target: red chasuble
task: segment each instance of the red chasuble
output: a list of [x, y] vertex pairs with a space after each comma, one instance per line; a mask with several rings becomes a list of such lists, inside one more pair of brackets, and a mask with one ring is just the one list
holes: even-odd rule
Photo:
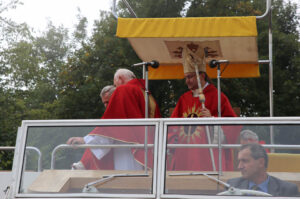
[[[118, 119], [141, 118], [145, 118], [145, 81], [141, 79], [133, 79], [126, 84], [121, 86], [117, 87], [111, 97], [108, 105], [105, 112], [102, 117], [102, 119]], [[142, 126], [139, 127], [135, 126], [127, 126], [115, 127], [98, 127], [88, 134], [91, 135], [98, 135], [102, 136], [126, 143], [144, 144], [146, 127]], [[97, 165], [92, 165], [86, 161], [81, 160], [84, 165], [85, 166], [89, 164], [89, 168], [86, 167], [86, 169], [92, 168], [109, 169], [114, 169], [113, 163], [113, 159], [111, 151], [105, 156], [100, 160], [96, 158], [91, 154], [94, 158], [93, 162], [97, 163]], [[149, 118], [157, 118], [161, 117], [159, 109], [152, 95], [149, 95]], [[144, 150], [140, 149], [132, 148], [132, 153], [136, 161], [143, 165], [144, 165]], [[148, 135], [148, 144], [154, 144], [154, 127], [147, 127]], [[151, 168], [153, 167], [153, 149], [149, 148], [148, 151], [148, 167]], [[109, 162], [111, 162], [111, 165], [107, 167], [107, 163], [103, 163], [104, 159]]]
[[[205, 148], [194, 148], [190, 149], [180, 148], [176, 148], [174, 154], [173, 159], [169, 169], [176, 170], [188, 170], [209, 171], [213, 170], [209, 149]], [[182, 126], [180, 127], [175, 127], [171, 128], [168, 135], [169, 139], [169, 143], [177, 143], [184, 144], [188, 143], [193, 144], [207, 144], [206, 126]], [[192, 91], [188, 91], [181, 96], [171, 116], [172, 118], [195, 117], [201, 117], [200, 113], [202, 106], [198, 97], [193, 97]], [[205, 107], [210, 110], [212, 116], [217, 117], [218, 115], [218, 102], [217, 89], [214, 85], [210, 84], [203, 90], [205, 97]], [[240, 131], [240, 127], [226, 126], [222, 126], [223, 131], [226, 138], [226, 143], [236, 143]], [[233, 110], [227, 97], [221, 92], [221, 113], [222, 117], [237, 117]], [[226, 171], [233, 170], [233, 163], [231, 150], [222, 150], [222, 169]], [[218, 171], [218, 149], [213, 149], [216, 168]], [[213, 131], [211, 127], [209, 131]]]

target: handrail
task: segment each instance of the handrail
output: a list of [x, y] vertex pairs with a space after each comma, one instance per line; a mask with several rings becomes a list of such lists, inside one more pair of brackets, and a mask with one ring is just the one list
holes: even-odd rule
[[0, 150], [15, 150], [15, 147], [11, 146], [0, 146]]
[[[167, 144], [167, 148], [218, 148], [218, 144]], [[298, 150], [300, 149], [300, 145], [288, 145], [270, 144], [264, 144], [260, 146], [263, 146], [264, 148], [273, 149], [281, 149], [294, 150]], [[239, 148], [243, 145], [239, 144], [221, 144], [221, 147], [225, 149], [235, 148]]]
[[[266, 0], [266, 8], [265, 12], [261, 15], [260, 16], [256, 16], [256, 20], [257, 19], [259, 20], [264, 18], [270, 13], [271, 7], [271, 0]], [[130, 5], [127, 1], [128, 0], [122, 0], [122, 1], [128, 9], [131, 14], [136, 18], [138, 18], [137, 14], [134, 11]], [[112, 13], [113, 15], [117, 20], [118, 16], [116, 10], [116, 0], [113, 0]]]
[[[62, 144], [55, 147], [52, 152], [51, 159], [51, 169], [52, 171], [55, 167], [55, 155], [58, 150], [63, 149], [72, 149], [93, 148], [91, 149], [98, 148], [143, 148], [146, 146], [143, 144], [117, 144], [99, 145], [88, 145], [90, 144], [74, 145]], [[147, 146], [151, 148], [155, 147], [154, 146], [154, 144], [148, 144]]]
[[[107, 145], [90, 145], [86, 144], [80, 145], [73, 145], [61, 144], [63, 145], [59, 145], [53, 149], [51, 157], [51, 170], [55, 169], [55, 156], [58, 150], [63, 149], [74, 149], [93, 148], [91, 149], [98, 148], [144, 148], [144, 144], [131, 144], [111, 145], [113, 144]], [[167, 148], [219, 148], [218, 144], [167, 144]], [[269, 144], [266, 144], [262, 145], [264, 148], [273, 149], [289, 149], [296, 150], [300, 149], [300, 145], [283, 145]], [[227, 149], [234, 148], [240, 148], [242, 144], [221, 144], [221, 148]], [[148, 148], [149, 147], [153, 148], [155, 146], [152, 144], [148, 144]]]
[[30, 146], [26, 147], [26, 149], [32, 150], [36, 152], [37, 152], [38, 156], [38, 172], [41, 172], [41, 168], [42, 166], [41, 162], [42, 158], [42, 154], [38, 148]]
[[270, 62], [270, 60], [258, 60], [258, 63], [261, 64], [269, 64]]
[[123, 2], [126, 6], [131, 14], [136, 18], [138, 18], [138, 17], [130, 5], [127, 1], [128, 0], [122, 0]]
[[[38, 156], [38, 167], [37, 169], [40, 173], [42, 165], [41, 162], [42, 158], [42, 154], [38, 148], [31, 146], [27, 146], [26, 149], [32, 150], [36, 152], [37, 152]], [[0, 146], [0, 150], [15, 150], [16, 147], [10, 146]]]
[[267, 16], [270, 12], [271, 8], [271, 0], [266, 0], [266, 10], [264, 14], [260, 16], [256, 16], [256, 19], [262, 19]]

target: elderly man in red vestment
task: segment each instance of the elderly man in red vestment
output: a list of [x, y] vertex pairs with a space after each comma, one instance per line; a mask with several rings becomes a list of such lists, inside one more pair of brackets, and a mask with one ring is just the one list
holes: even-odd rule
[[[104, 113], [101, 119], [116, 119], [139, 118], [145, 118], [145, 84], [144, 80], [138, 79], [135, 76], [132, 72], [126, 69], [119, 69], [115, 74], [114, 79], [114, 83], [117, 88], [111, 97], [105, 112]], [[108, 148], [102, 148], [98, 149], [90, 149], [92, 153], [88, 154], [93, 157], [93, 161], [89, 161], [81, 160], [86, 169], [105, 169], [128, 170], [141, 170], [144, 166], [144, 150], [140, 149], [116, 148], [112, 150]], [[84, 138], [70, 138], [66, 144], [72, 144], [76, 143], [83, 144], [112, 144], [116, 143], [120, 144], [128, 143], [143, 144], [145, 136], [145, 127], [133, 127], [129, 126], [125, 127], [97, 127]], [[152, 95], [149, 95], [149, 117], [160, 117], [159, 109]], [[154, 135], [154, 128], [150, 127], [148, 129], [148, 143], [153, 145]], [[148, 167], [152, 168], [153, 155], [152, 150], [148, 150]]]
[[[200, 48], [195, 52], [186, 47], [182, 52], [185, 81], [190, 90], [182, 95], [179, 99], [171, 116], [172, 118], [195, 117], [218, 117], [218, 101], [217, 88], [214, 86], [206, 73], [206, 65], [204, 59], [204, 53], [202, 53]], [[213, 169], [212, 152], [215, 165], [215, 169], [218, 169], [218, 149], [212, 149], [211, 154], [208, 148], [175, 148], [169, 169], [176, 170], [189, 170], [212, 171]], [[180, 126], [182, 127], [172, 128], [171, 129], [168, 135], [169, 139], [169, 143], [189, 144], [207, 144], [208, 142], [207, 132], [209, 132], [212, 139], [211, 143], [218, 143], [218, 132], [216, 127], [208, 129], [208, 127], [202, 126]], [[222, 92], [221, 97], [221, 113], [222, 117], [236, 117], [236, 116], [227, 97]], [[221, 132], [221, 141], [228, 143], [236, 143], [237, 137], [238, 139], [239, 130], [231, 129], [230, 131], [223, 126]], [[233, 168], [232, 156], [230, 150], [222, 150], [222, 170], [232, 170]], [[199, 78], [201, 87], [199, 91], [196, 70], [199, 72]], [[196, 64], [198, 68], [194, 68]], [[205, 95], [201, 97], [201, 93]]]

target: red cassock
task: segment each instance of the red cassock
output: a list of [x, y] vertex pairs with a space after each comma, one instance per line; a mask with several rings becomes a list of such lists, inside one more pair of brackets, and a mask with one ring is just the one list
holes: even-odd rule
[[[116, 88], [109, 101], [109, 103], [101, 119], [120, 119], [141, 118], [145, 118], [145, 81], [141, 79], [134, 79], [125, 84]], [[126, 143], [137, 144], [144, 144], [145, 138], [145, 131], [148, 131], [148, 144], [154, 144], [154, 133], [155, 129], [153, 126], [146, 128], [143, 126], [111, 126], [109, 127], [97, 127], [88, 134], [91, 135], [97, 135], [109, 138]], [[89, 158], [82, 157], [81, 161], [84, 165], [86, 169], [114, 169], [113, 158], [112, 150], [99, 161], [90, 151], [86, 151], [85, 154], [89, 156]], [[149, 118], [161, 118], [159, 108], [152, 95], [150, 93], [149, 98]], [[144, 149], [131, 148], [131, 151], [136, 161], [143, 165], [144, 165]], [[149, 148], [148, 153], [148, 168], [153, 168], [153, 148]], [[92, 162], [90, 159], [92, 157]]]
[[[208, 171], [212, 171], [213, 169], [209, 148], [178, 148], [174, 150], [174, 154], [171, 163], [168, 168], [172, 170], [189, 170]], [[171, 127], [168, 135], [169, 143], [189, 144], [207, 144], [206, 126], [182, 126], [180, 127]], [[200, 112], [202, 108], [202, 104], [200, 102], [198, 97], [193, 97], [192, 91], [188, 91], [181, 96], [171, 116], [172, 118], [195, 117], [201, 117]], [[217, 89], [214, 85], [210, 84], [203, 90], [205, 97], [205, 107], [210, 110], [213, 117], [218, 117], [218, 100]], [[229, 126], [222, 126], [226, 141], [226, 143], [236, 143], [241, 127]], [[227, 97], [221, 92], [221, 116], [224, 117], [237, 117], [236, 116]], [[233, 170], [232, 150], [227, 149], [222, 151], [222, 169], [225, 171]], [[219, 164], [218, 149], [213, 149], [215, 164], [217, 170]], [[213, 131], [212, 127], [209, 131]]]

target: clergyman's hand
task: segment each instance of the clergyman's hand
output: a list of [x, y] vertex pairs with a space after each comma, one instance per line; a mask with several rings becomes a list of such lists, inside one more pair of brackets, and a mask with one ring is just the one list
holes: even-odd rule
[[78, 144], [85, 144], [85, 142], [83, 138], [84, 137], [71, 137], [71, 139], [70, 137], [66, 143], [67, 144], [71, 145]]
[[212, 117], [212, 116], [209, 109], [205, 108], [202, 108], [201, 110], [201, 114], [199, 114], [203, 117]]

